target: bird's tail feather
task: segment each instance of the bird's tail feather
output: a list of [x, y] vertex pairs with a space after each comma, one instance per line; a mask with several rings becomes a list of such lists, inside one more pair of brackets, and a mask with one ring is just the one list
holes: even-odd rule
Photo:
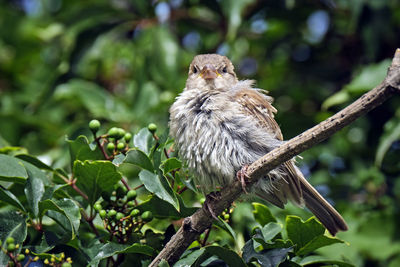
[[333, 236], [339, 231], [346, 231], [348, 228], [346, 223], [342, 217], [312, 186], [304, 179], [300, 179], [303, 197], [306, 206], [318, 219], [328, 230]]

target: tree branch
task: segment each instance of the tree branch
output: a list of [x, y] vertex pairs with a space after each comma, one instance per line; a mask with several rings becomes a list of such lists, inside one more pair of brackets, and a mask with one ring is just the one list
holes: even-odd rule
[[[381, 104], [386, 100], [396, 93], [400, 93], [400, 49], [397, 49], [386, 77], [383, 82], [373, 89], [339, 112], [310, 129], [291, 139], [281, 146], [273, 150], [249, 166], [247, 173], [249, 179], [247, 184], [253, 184], [264, 175], [286, 161], [326, 139], [364, 114], [370, 111]], [[242, 187], [240, 181], [236, 180], [230, 185], [220, 190], [221, 196], [218, 200], [210, 198], [207, 203], [208, 209], [205, 205], [191, 216], [186, 218], [178, 231], [149, 266], [157, 266], [160, 261], [164, 258], [170, 264], [175, 263], [191, 243], [212, 224], [213, 219], [210, 213], [209, 208], [215, 214], [219, 214], [225, 209], [230, 207], [231, 203], [242, 194]]]

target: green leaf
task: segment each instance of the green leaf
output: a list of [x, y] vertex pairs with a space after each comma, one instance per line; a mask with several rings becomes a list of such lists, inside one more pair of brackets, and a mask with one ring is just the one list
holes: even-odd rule
[[[0, 239], [3, 245], [8, 237], [13, 237], [15, 241], [15, 244], [20, 244], [20, 248], [16, 250], [18, 252], [21, 248], [23, 243], [27, 235], [27, 230], [26, 219], [22, 215], [17, 212], [13, 211], [4, 211], [0, 213]], [[0, 266], [7, 266], [8, 260], [9, 262], [9, 257], [4, 253], [0, 250]]]
[[[30, 208], [33, 213], [34, 217], [38, 217], [39, 209], [38, 204], [41, 199], [42, 201], [42, 198], [45, 192], [45, 185], [43, 181], [44, 177], [40, 177], [43, 173], [38, 169], [32, 165], [27, 168], [28, 177], [29, 176], [25, 185], [24, 191]], [[25, 163], [25, 165], [30, 165], [29, 163]]]
[[[139, 117], [145, 117], [146, 115], [152, 107], [154, 107], [159, 104], [160, 90], [156, 83], [149, 81], [144, 83], [141, 90], [140, 90], [138, 94], [137, 101], [135, 102], [134, 109], [135, 115]], [[155, 75], [157, 76], [156, 72]]]
[[323, 235], [319, 235], [321, 236], [318, 236], [313, 239], [304, 246], [298, 250], [296, 254], [299, 255], [305, 255], [310, 253], [321, 247], [326, 246], [337, 243], [344, 243], [344, 241], [334, 237], [330, 237]]
[[161, 170], [162, 170], [164, 175], [172, 171], [173, 170], [180, 169], [182, 166], [182, 162], [176, 158], [174, 157], [164, 160], [160, 166]]
[[152, 145], [153, 139], [153, 137], [149, 130], [146, 128], [142, 128], [138, 133], [134, 135], [133, 142], [134, 146], [136, 147], [148, 155], [150, 153], [150, 149]]
[[124, 161], [124, 163], [129, 163], [135, 165], [152, 172], [153, 170], [154, 172], [154, 168], [152, 163], [148, 156], [143, 152], [142, 151], [137, 149], [132, 149], [134, 150], [129, 150]]
[[262, 204], [254, 202], [253, 204], [252, 202], [253, 208], [253, 213], [256, 221], [262, 226], [267, 224], [270, 222], [277, 222], [277, 221], [270, 211], [268, 207]]
[[59, 212], [52, 210], [47, 210], [46, 217], [48, 217], [55, 221], [55, 223], [52, 228], [48, 229], [49, 230], [45, 232], [45, 237], [47, 245], [48, 246], [52, 246], [62, 244], [64, 244], [69, 241], [75, 236], [74, 231], [74, 230], [71, 226], [69, 219], [63, 214]]
[[342, 261], [337, 260], [333, 260], [325, 257], [316, 255], [312, 255], [304, 258], [294, 258], [295, 262], [300, 265], [303, 266], [312, 265], [325, 266], [330, 265], [328, 266], [348, 267], [354, 267], [355, 265]]
[[71, 79], [66, 83], [57, 86], [54, 94], [55, 100], [72, 101], [76, 104], [79, 103], [87, 109], [95, 118], [106, 118], [114, 120], [114, 121], [129, 120], [129, 110], [124, 102], [119, 101], [103, 88], [92, 82], [80, 79]]
[[388, 59], [382, 61], [379, 63], [366, 66], [353, 78], [351, 82], [344, 87], [338, 92], [326, 99], [322, 105], [322, 108], [326, 110], [330, 107], [337, 105], [342, 104], [350, 100], [352, 95], [359, 95], [366, 92], [370, 90], [383, 81], [386, 75], [389, 66], [391, 61]]
[[84, 192], [88, 196], [88, 200], [91, 205], [100, 197], [102, 192], [109, 192], [114, 189], [114, 185], [120, 181], [122, 177], [120, 173], [116, 169], [115, 165], [108, 161], [83, 161], [75, 160], [73, 170], [74, 176], [77, 180], [76, 186]]
[[369, 65], [363, 67], [359, 73], [355, 76], [349, 84], [344, 87], [344, 91], [345, 90], [353, 94], [360, 94], [369, 91], [383, 81], [387, 73], [388, 68], [390, 65], [391, 61], [389, 58], [378, 63]]
[[241, 257], [234, 251], [230, 249], [219, 246], [211, 245], [213, 246], [208, 246], [204, 248], [204, 252], [198, 259], [195, 266], [198, 266], [207, 259], [214, 255], [225, 262], [228, 266], [233, 267], [245, 267], [247, 266]]
[[38, 168], [41, 169], [52, 171], [53, 169], [49, 166], [41, 161], [35, 157], [32, 156], [28, 154], [19, 154], [15, 156], [21, 159], [32, 164], [33, 165]]
[[184, 254], [181, 259], [174, 264], [173, 267], [183, 267], [192, 266], [195, 262], [204, 252], [204, 248], [202, 248], [200, 249], [194, 250]]
[[100, 150], [97, 146], [94, 150], [90, 147], [88, 140], [85, 136], [82, 135], [73, 140], [66, 139], [67, 143], [68, 141], [71, 158], [71, 163], [72, 163], [76, 160], [84, 161], [85, 160], [99, 160], [104, 159], [104, 156]]
[[170, 267], [170, 266], [166, 260], [164, 259], [163, 259], [159, 262], [158, 266], [161, 267]]
[[2, 186], [0, 184], [0, 200], [5, 202], [13, 206], [14, 206], [23, 211], [25, 211], [25, 209], [24, 207], [17, 198], [16, 196]]
[[21, 160], [15, 158], [7, 155], [0, 154], [0, 180], [13, 182], [24, 183], [28, 177], [27, 171], [26, 170], [23, 165]]
[[161, 199], [173, 205], [178, 212], [180, 208], [179, 203], [179, 202], [175, 194], [171, 188], [167, 180], [163, 176], [157, 175], [147, 170], [143, 170], [139, 173], [139, 177], [141, 181], [149, 192], [153, 193], [159, 197]]
[[234, 240], [236, 241], [236, 234], [235, 232], [229, 224], [225, 221], [218, 217], [219, 220], [215, 222], [215, 225], [221, 229], [225, 231], [230, 235], [231, 235]]
[[68, 220], [72, 230], [72, 240], [78, 232], [81, 216], [80, 209], [75, 203], [75, 202], [70, 199], [65, 198], [57, 200], [53, 199], [49, 199], [39, 202], [39, 212], [41, 218], [44, 215], [46, 211], [50, 210], [58, 212], [64, 215]]
[[300, 217], [296, 216], [286, 216], [286, 229], [288, 237], [296, 246], [296, 253], [305, 246], [316, 237], [324, 235], [325, 229], [317, 220], [313, 217], [304, 222], [302, 221]]
[[137, 208], [143, 212], [148, 210], [152, 212], [154, 217], [161, 218], [166, 218], [177, 219], [184, 218], [190, 216], [195, 212], [196, 212], [198, 208], [188, 207], [185, 206], [182, 199], [180, 195], [176, 195], [179, 201], [179, 206], [181, 210], [177, 211], [174, 206], [169, 203], [158, 198], [157, 196], [153, 195], [150, 199], [145, 201], [140, 204]]
[[107, 243], [105, 244], [99, 244], [92, 248], [93, 257], [91, 257], [89, 264], [97, 266], [100, 261], [111, 256], [123, 253], [123, 254], [128, 253], [136, 253], [143, 254], [149, 256], [153, 256], [155, 252], [154, 249], [146, 245], [142, 245], [137, 243], [135, 243], [132, 245], [126, 245], [114, 243]]
[[222, 0], [221, 2], [221, 6], [224, 13], [227, 18], [228, 16], [228, 29], [227, 38], [228, 40], [232, 40], [235, 38], [237, 30], [241, 24], [242, 22], [242, 13], [243, 11], [246, 7], [254, 2], [254, 0], [244, 0], [240, 1], [232, 0]]
[[272, 222], [270, 222], [260, 229], [256, 229], [256, 233], [254, 237], [252, 238], [259, 242], [263, 244], [272, 244], [275, 242], [271, 240], [276, 237], [282, 231], [282, 227], [280, 224]]
[[376, 154], [375, 162], [379, 167], [381, 166], [386, 154], [391, 146], [395, 141], [400, 139], [400, 118], [396, 117], [395, 117], [386, 122], [384, 128], [384, 133], [381, 137], [379, 141], [379, 145]]
[[126, 157], [123, 153], [119, 153], [121, 154], [116, 155], [112, 161], [113, 164], [117, 166], [118, 166], [123, 163]]
[[246, 242], [246, 243], [242, 249], [243, 253], [242, 256], [245, 262], [249, 263], [255, 259], [261, 266], [266, 267], [273, 267], [277, 266], [281, 263], [286, 260], [288, 253], [293, 251], [293, 247], [287, 248], [281, 248], [267, 249], [257, 252], [254, 249], [254, 243], [253, 238]]
[[337, 92], [331, 96], [326, 99], [322, 104], [322, 110], [328, 110], [330, 107], [342, 104], [350, 100], [351, 98], [350, 94], [346, 91], [342, 90], [342, 91]]

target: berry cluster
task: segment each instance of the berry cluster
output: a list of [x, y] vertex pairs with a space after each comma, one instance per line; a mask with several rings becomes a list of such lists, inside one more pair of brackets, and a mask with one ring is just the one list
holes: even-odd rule
[[111, 235], [111, 237], [115, 237], [119, 243], [126, 243], [132, 237], [132, 233], [139, 233], [144, 224], [152, 220], [153, 216], [151, 211], [147, 211], [141, 212], [137, 207], [137, 203], [136, 198], [137, 194], [135, 190], [128, 190], [121, 183], [114, 190], [111, 195], [103, 193], [102, 196], [103, 200], [95, 203], [93, 208], [96, 210], [103, 221], [105, 228]]
[[106, 159], [113, 159], [115, 155], [121, 153], [125, 153], [129, 148], [129, 143], [132, 138], [132, 134], [128, 132], [121, 128], [115, 127], [110, 128], [107, 133], [103, 135], [97, 136], [97, 132], [99, 131], [101, 125], [98, 120], [91, 120], [89, 123], [89, 127], [93, 134], [98, 145], [101, 149]]
[[30, 255], [32, 254], [30, 250], [26, 249], [22, 252], [18, 253], [17, 251], [20, 247], [20, 244], [15, 244], [15, 240], [12, 236], [7, 237], [4, 247], [0, 239], [0, 248], [10, 259], [7, 266], [11, 267], [14, 266], [19, 267], [26, 266], [30, 266], [34, 263], [38, 263], [38, 266], [43, 266], [43, 263], [49, 266], [60, 267], [72, 267], [72, 261], [70, 257], [66, 258], [64, 253], [60, 253], [59, 255], [51, 254], [50, 256], [46, 255], [43, 259], [36, 255]]

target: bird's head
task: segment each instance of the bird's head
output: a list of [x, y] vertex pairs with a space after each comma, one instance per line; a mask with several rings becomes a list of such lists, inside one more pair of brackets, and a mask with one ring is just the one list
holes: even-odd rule
[[195, 56], [189, 68], [188, 77], [186, 84], [186, 88], [190, 90], [195, 88], [200, 89], [208, 90], [219, 89], [228, 89], [237, 83], [237, 79], [236, 75], [234, 71], [234, 67], [230, 60], [227, 57], [216, 54], [204, 54]]

